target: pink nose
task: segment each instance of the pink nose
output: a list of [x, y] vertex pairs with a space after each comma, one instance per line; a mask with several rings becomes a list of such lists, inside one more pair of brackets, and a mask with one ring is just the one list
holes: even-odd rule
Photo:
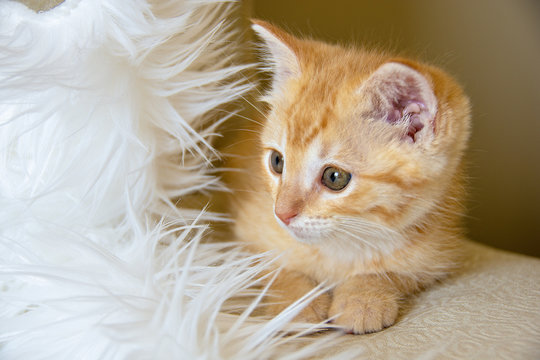
[[284, 224], [289, 225], [291, 220], [298, 215], [297, 212], [293, 211], [288, 211], [280, 212], [276, 210], [275, 214]]

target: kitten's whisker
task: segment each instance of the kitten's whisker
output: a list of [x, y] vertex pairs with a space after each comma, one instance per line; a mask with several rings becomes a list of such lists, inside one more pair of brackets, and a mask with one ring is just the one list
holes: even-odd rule
[[[357, 240], [361, 241], [364, 244], [372, 248], [373, 249], [377, 249], [377, 247], [376, 246], [365, 239], [356, 234], [346, 230], [342, 228], [338, 228], [337, 230], [344, 233], [344, 234], [348, 235], [354, 239]], [[360, 248], [357, 243], [351, 242], [351, 244], [353, 244]]]
[[241, 128], [236, 129], [234, 130], [249, 132], [257, 134], [260, 134], [260, 131], [259, 130], [247, 129]]
[[[249, 142], [255, 142], [255, 140], [253, 139], [246, 139], [244, 140], [238, 141], [227, 146], [223, 149], [228, 149], [233, 148], [238, 145], [241, 144], [243, 144]], [[224, 153], [222, 149], [222, 151], [221, 153], [222, 157], [228, 156], [232, 156], [235, 154], [231, 154], [227, 155], [227, 153]]]
[[373, 231], [369, 231], [366, 229], [352, 226], [348, 225], [342, 225], [349, 230], [359, 234], [360, 235], [364, 235], [372, 237], [377, 237], [378, 233]]
[[368, 230], [373, 233], [378, 233], [378, 229], [370, 224], [367, 224], [359, 222], [342, 222], [341, 225], [348, 227], [361, 229], [365, 231], [369, 231]]
[[401, 237], [401, 234], [395, 230], [392, 229], [384, 225], [370, 221], [360, 218], [354, 218], [346, 217], [340, 220], [340, 224], [346, 226], [351, 226], [357, 228], [364, 229], [369, 229], [378, 233], [382, 232], [388, 236], [394, 237], [397, 236]]
[[[395, 244], [396, 243], [402, 241], [402, 235], [397, 232], [382, 225], [361, 219], [346, 219], [340, 222], [340, 226], [343, 230], [348, 229], [350, 234], [360, 236], [366, 236], [373, 239], [377, 239], [381, 241], [386, 243], [389, 241]], [[362, 240], [366, 241], [363, 237]]]
[[260, 122], [256, 120], [240, 114], [236, 112], [232, 112], [222, 109], [218, 110], [221, 112], [223, 112], [229, 114], [233, 116], [237, 116], [241, 118], [249, 121], [261, 126], [263, 126], [264, 125]]
[[[338, 246], [340, 247], [342, 251], [350, 251], [351, 246], [358, 250], [363, 251], [365, 251], [365, 249], [361, 244], [354, 241], [343, 241], [344, 239], [343, 237], [337, 235], [333, 235], [331, 238], [333, 239], [332, 246]], [[341, 231], [342, 232], [349, 236], [345, 239], [350, 240], [350, 236], [349, 233]], [[356, 239], [356, 236], [352, 238]], [[362, 238], [360, 240], [363, 242]], [[338, 229], [338, 233], [340, 232]]]
[[239, 96], [250, 105], [260, 114], [266, 119], [268, 119], [265, 113], [264, 113], [257, 107], [252, 103], [245, 97], [242, 95]]
[[252, 78], [252, 76], [248, 76], [250, 77], [246, 77], [246, 81], [249, 82], [255, 86], [252, 87], [251, 89], [257, 92], [260, 97], [264, 96], [260, 89], [260, 83], [258, 81], [254, 84], [253, 83], [250, 78]]
[[[339, 236], [336, 234], [332, 236], [332, 245], [333, 247], [337, 246], [341, 248], [342, 251], [349, 251], [351, 246], [356, 249], [361, 251], [365, 251], [365, 247], [360, 243], [354, 241], [350, 241], [351, 237], [348, 233], [338, 230], [337, 232], [341, 234], [342, 233], [346, 235], [347, 235], [347, 237]], [[348, 241], [343, 241], [346, 240]]]
[[[223, 157], [229, 158], [231, 159], [235, 158], [233, 159], [252, 160], [257, 159], [260, 157], [257, 155], [249, 155], [251, 156], [246, 155], [242, 155], [231, 153], [222, 153]], [[250, 171], [246, 169], [245, 171]]]

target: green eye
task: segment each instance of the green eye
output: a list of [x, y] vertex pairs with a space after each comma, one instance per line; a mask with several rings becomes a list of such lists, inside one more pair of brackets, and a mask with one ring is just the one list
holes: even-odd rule
[[273, 171], [278, 174], [280, 174], [283, 172], [284, 160], [282, 154], [274, 150], [271, 152], [270, 159], [270, 166]]
[[322, 177], [322, 183], [328, 188], [334, 191], [339, 191], [346, 187], [350, 180], [352, 175], [349, 173], [341, 169], [333, 167], [327, 167], [324, 171]]

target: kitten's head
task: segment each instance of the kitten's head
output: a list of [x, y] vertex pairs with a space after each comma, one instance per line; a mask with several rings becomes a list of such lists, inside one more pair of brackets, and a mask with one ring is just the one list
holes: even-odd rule
[[[268, 62], [272, 65], [273, 75], [272, 88], [264, 99], [270, 107], [261, 137], [263, 152], [262, 165], [274, 202], [275, 219], [299, 241], [316, 244], [334, 243], [335, 239], [378, 249], [391, 249], [406, 231], [428, 225], [428, 216], [438, 209], [450, 208], [447, 203], [455, 196], [461, 159], [469, 133], [469, 106], [460, 89], [451, 78], [436, 68], [379, 53], [339, 47], [309, 40], [300, 40], [265, 22], [254, 20], [253, 28], [264, 41]], [[442, 217], [453, 217], [442, 211]]]

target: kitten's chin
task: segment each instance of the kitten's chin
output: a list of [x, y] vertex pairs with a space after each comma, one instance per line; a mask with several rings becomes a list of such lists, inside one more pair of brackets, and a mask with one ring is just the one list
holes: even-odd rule
[[301, 215], [294, 217], [287, 225], [278, 217], [273, 213], [277, 222], [291, 237], [297, 241], [305, 244], [314, 245], [319, 244], [328, 239], [332, 228], [335, 225], [330, 218], [316, 217]]
[[302, 224], [298, 224], [294, 222], [289, 225], [287, 225], [280, 221], [278, 221], [279, 224], [291, 237], [299, 242], [310, 245], [314, 245], [319, 244], [324, 240], [325, 229], [315, 229], [307, 228]]

